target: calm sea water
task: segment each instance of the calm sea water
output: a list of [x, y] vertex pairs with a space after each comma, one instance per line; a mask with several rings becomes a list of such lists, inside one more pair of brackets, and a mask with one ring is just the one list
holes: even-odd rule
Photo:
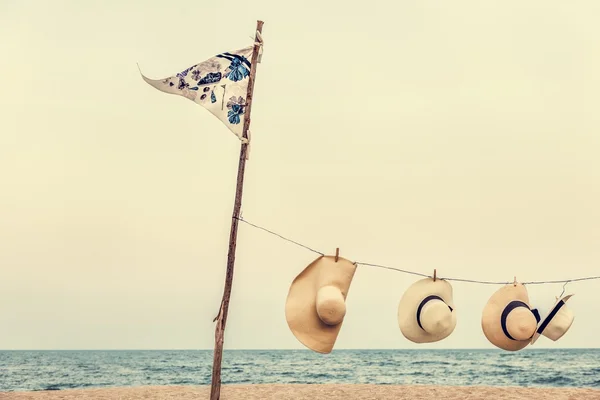
[[[551, 387], [600, 387], [600, 349], [578, 349], [542, 350], [538, 349], [513, 353], [491, 350], [337, 350], [326, 356], [303, 350], [233, 350], [224, 352], [222, 384], [276, 383], [290, 384], [299, 383], [317, 384], [330, 383], [424, 384]], [[210, 385], [212, 360], [212, 351], [189, 351], [0, 351], [0, 391], [57, 390], [75, 388], [153, 385]]]

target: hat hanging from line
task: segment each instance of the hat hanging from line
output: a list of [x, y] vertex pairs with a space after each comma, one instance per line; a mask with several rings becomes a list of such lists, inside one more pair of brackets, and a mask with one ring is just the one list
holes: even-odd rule
[[321, 256], [314, 261], [297, 276], [292, 283], [289, 291], [285, 307], [286, 320], [290, 329], [297, 339], [306, 347], [316, 352], [326, 354], [331, 352], [341, 328], [346, 312], [346, 306], [345, 302], [351, 282], [356, 270], [356, 265], [348, 260], [337, 256]]
[[398, 324], [403, 335], [408, 339], [416, 343], [427, 343], [439, 341], [449, 336], [454, 330], [457, 322], [455, 309], [453, 301], [453, 293], [451, 285], [446, 281], [441, 279], [425, 278], [414, 283], [406, 290], [401, 299], [398, 308]]
[[535, 343], [540, 336], [540, 334], [554, 341], [556, 341], [562, 337], [570, 328], [574, 320], [574, 316], [573, 311], [568, 308], [565, 304], [566, 302], [572, 295], [567, 295], [555, 301], [556, 302], [545, 317], [541, 319], [536, 331], [531, 340], [531, 344]]
[[496, 346], [504, 350], [513, 351], [521, 350], [529, 344], [531, 339], [535, 332], [540, 318], [537, 309], [530, 309], [528, 293], [525, 286], [515, 281], [515, 283], [507, 285], [497, 290], [489, 299], [483, 310], [481, 323], [484, 334], [489, 341]]

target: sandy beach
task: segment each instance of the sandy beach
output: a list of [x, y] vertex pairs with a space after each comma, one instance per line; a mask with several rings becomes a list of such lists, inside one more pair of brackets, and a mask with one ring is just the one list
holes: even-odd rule
[[[342, 400], [406, 399], [417, 400], [481, 400], [485, 399], [522, 400], [600, 400], [600, 390], [592, 389], [558, 388], [525, 388], [428, 386], [359, 385], [355, 384], [337, 384], [335, 385], [237, 385], [223, 386], [221, 393], [221, 400], [311, 400], [315, 399]], [[0, 393], [0, 400], [42, 399], [46, 400], [69, 399], [111, 400], [116, 399], [130, 400], [145, 399], [208, 399], [210, 391], [209, 386], [148, 386], [144, 387], [112, 388], [52, 391]]]

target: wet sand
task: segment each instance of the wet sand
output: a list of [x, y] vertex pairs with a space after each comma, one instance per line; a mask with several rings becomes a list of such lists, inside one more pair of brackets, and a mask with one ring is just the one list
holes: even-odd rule
[[[463, 387], [443, 386], [426, 386], [414, 385], [406, 386], [384, 385], [333, 384], [331, 385], [227, 385], [222, 387], [220, 400], [312, 400], [316, 399], [339, 400], [409, 399], [414, 400], [481, 400], [486, 399], [521, 400], [600, 400], [600, 389], [557, 388], [480, 387], [474, 386]], [[201, 399], [209, 399], [210, 387], [206, 386], [147, 386], [141, 387], [82, 389], [28, 392], [0, 392], [0, 400], [22, 400], [26, 399], [41, 400], [75, 399], [88, 400], [118, 400]]]

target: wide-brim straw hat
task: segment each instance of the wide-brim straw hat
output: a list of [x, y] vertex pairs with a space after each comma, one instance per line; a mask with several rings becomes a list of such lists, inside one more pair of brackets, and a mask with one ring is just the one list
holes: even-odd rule
[[506, 285], [495, 292], [488, 301], [483, 310], [481, 323], [484, 334], [489, 341], [496, 346], [502, 349], [510, 351], [515, 351], [520, 350], [528, 345], [535, 332], [540, 318], [537, 309], [532, 309], [529, 303], [528, 293], [524, 285], [517, 283]]
[[406, 290], [401, 299], [398, 308], [398, 324], [403, 335], [408, 339], [416, 343], [426, 343], [439, 341], [449, 336], [455, 328], [457, 322], [454, 304], [452, 287], [447, 281], [439, 279], [425, 278], [414, 283]]
[[326, 354], [331, 352], [338, 336], [346, 313], [346, 298], [357, 266], [348, 260], [341, 257], [337, 258], [333, 256], [321, 256], [304, 269], [292, 282], [288, 295], [285, 307], [286, 320], [290, 329], [297, 339], [306, 347], [316, 352]]
[[565, 304], [572, 295], [567, 295], [555, 301], [556, 302], [544, 318], [540, 321], [536, 331], [531, 340], [531, 344], [535, 343], [540, 336], [540, 334], [554, 341], [556, 341], [562, 337], [570, 328], [574, 320], [574, 313]]

